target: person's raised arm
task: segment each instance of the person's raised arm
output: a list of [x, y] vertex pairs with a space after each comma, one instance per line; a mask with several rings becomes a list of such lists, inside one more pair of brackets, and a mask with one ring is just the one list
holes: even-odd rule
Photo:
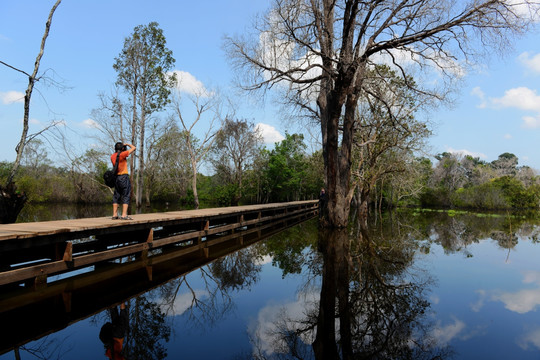
[[130, 155], [134, 150], [135, 152], [136, 147], [133, 145], [128, 143], [124, 143], [124, 146], [128, 146], [130, 148], [127, 150]]

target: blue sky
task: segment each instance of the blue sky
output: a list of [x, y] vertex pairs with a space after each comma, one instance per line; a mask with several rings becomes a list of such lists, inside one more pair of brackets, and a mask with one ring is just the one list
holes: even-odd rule
[[[219, 87], [222, 92], [232, 93], [231, 84], [234, 75], [222, 49], [224, 35], [241, 34], [252, 26], [253, 16], [269, 7], [269, 0], [146, 1], [136, 0], [100, 0], [84, 1], [64, 0], [55, 13], [40, 70], [64, 86], [60, 89], [49, 84], [38, 84], [33, 95], [30, 132], [36, 132], [52, 120], [63, 120], [82, 137], [74, 142], [89, 147], [88, 134], [92, 133], [90, 110], [99, 107], [98, 92], [110, 92], [116, 76], [112, 66], [123, 45], [124, 39], [131, 35], [135, 26], [155, 21], [159, 23], [176, 60], [175, 69], [187, 75], [192, 84], [212, 88]], [[452, 108], [440, 108], [429, 115], [435, 125], [435, 135], [429, 140], [431, 153], [436, 154], [444, 151], [468, 153], [487, 161], [494, 161], [501, 153], [510, 152], [519, 157], [519, 164], [540, 169], [540, 152], [537, 145], [540, 131], [540, 43], [536, 31], [517, 41], [503, 56], [495, 55], [474, 74], [468, 74]], [[9, 1], [5, 0], [0, 3], [0, 60], [27, 72], [32, 71], [49, 11], [54, 0], [29, 0]], [[0, 64], [0, 160], [14, 160], [16, 147], [22, 128], [23, 103], [19, 101], [27, 86], [27, 77]], [[280, 140], [286, 132], [307, 132], [302, 129], [280, 121], [280, 114], [271, 103], [256, 103], [246, 96], [238, 98], [240, 117], [265, 125], [268, 144]]]

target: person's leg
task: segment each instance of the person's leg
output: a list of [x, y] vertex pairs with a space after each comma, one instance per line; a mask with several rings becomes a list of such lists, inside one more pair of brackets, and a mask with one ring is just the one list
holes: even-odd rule
[[122, 204], [122, 217], [127, 217], [128, 208], [129, 204]]
[[118, 217], [118, 205], [117, 203], [113, 203], [113, 218], [116, 217]]
[[122, 204], [122, 214], [121, 218], [124, 219], [131, 219], [128, 215], [128, 209], [130, 202], [131, 188], [131, 184], [128, 175], [122, 175], [122, 177], [120, 181], [122, 182], [122, 190], [121, 199], [120, 203]]

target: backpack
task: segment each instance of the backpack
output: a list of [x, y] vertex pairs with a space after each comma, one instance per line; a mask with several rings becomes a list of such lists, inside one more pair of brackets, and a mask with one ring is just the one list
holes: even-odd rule
[[116, 175], [118, 167], [119, 159], [120, 152], [118, 152], [114, 168], [111, 171], [110, 169], [105, 172], [103, 176], [104, 180], [105, 183], [108, 187], [113, 188], [115, 187], [116, 179], [117, 175]]

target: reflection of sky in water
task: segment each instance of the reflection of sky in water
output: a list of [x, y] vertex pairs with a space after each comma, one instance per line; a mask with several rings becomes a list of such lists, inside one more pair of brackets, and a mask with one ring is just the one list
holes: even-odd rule
[[[540, 268], [538, 264], [540, 245], [521, 239], [516, 247], [510, 250], [499, 247], [495, 241], [488, 239], [467, 246], [467, 250], [446, 255], [440, 246], [432, 245], [430, 255], [424, 255], [417, 264], [429, 271], [436, 280], [430, 299], [435, 316], [434, 336], [442, 344], [449, 344], [456, 352], [456, 359], [537, 359], [540, 346], [540, 315], [537, 310], [540, 303]], [[471, 253], [472, 257], [464, 256]]]
[[[538, 359], [540, 347], [540, 244], [533, 244], [528, 240], [521, 239], [512, 250], [504, 249], [494, 240], [484, 239], [479, 242], [468, 245], [460, 251], [446, 253], [440, 245], [431, 242], [429, 254], [417, 254], [415, 268], [425, 270], [434, 281], [428, 292], [428, 299], [431, 304], [429, 319], [433, 324], [429, 333], [441, 346], [448, 345], [456, 352], [454, 359]], [[267, 335], [275, 329], [275, 321], [285, 314], [289, 319], [300, 320], [318, 299], [319, 283], [317, 278], [306, 288], [307, 273], [283, 275], [282, 270], [272, 265], [271, 257], [263, 257], [257, 263], [263, 267], [258, 280], [251, 287], [232, 291], [228, 294], [233, 304], [230, 310], [216, 317], [216, 321], [193, 322], [189, 309], [192, 299], [190, 291], [193, 290], [201, 301], [208, 301], [210, 297], [199, 269], [187, 276], [191, 289], [182, 288], [178, 293], [173, 306], [167, 308], [167, 322], [171, 327], [171, 336], [169, 342], [165, 344], [169, 359], [227, 359], [237, 357], [247, 359], [254, 350], [254, 344], [249, 340], [258, 335], [258, 348], [266, 355], [272, 355], [272, 338]], [[82, 320], [47, 338], [61, 344], [63, 359], [103, 359], [103, 347], [98, 338], [99, 329], [105, 318], [103, 313], [93, 317]], [[307, 345], [311, 344], [313, 334], [306, 334], [302, 339]], [[13, 352], [0, 355], [0, 360], [14, 359]], [[159, 289], [155, 289], [152, 295], [159, 300]], [[289, 326], [294, 329], [294, 321]], [[28, 345], [35, 345], [39, 340]]]

